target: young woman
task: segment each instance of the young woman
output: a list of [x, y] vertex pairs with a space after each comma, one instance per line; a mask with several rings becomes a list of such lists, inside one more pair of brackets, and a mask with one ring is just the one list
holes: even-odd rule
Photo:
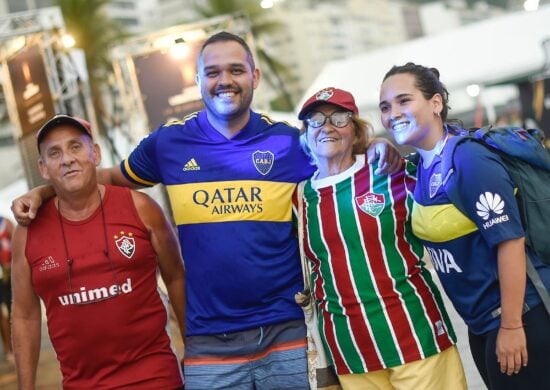
[[306, 181], [302, 197], [304, 250], [312, 265], [312, 292], [319, 309], [319, 329], [328, 353], [344, 389], [466, 389], [462, 365], [455, 344], [456, 338], [439, 293], [421, 259], [423, 252], [422, 245], [412, 233], [410, 222], [415, 169], [403, 161], [401, 169], [390, 175], [377, 175], [377, 163], [369, 164], [365, 156], [370, 125], [359, 117], [353, 96], [348, 92], [334, 88], [325, 88], [314, 95], [303, 105], [298, 118], [304, 121], [303, 138], [318, 168], [313, 177]]
[[[499, 157], [477, 143], [464, 143], [456, 149], [454, 159], [456, 180], [452, 181], [466, 208], [466, 215], [460, 212], [452, 203], [446, 193], [449, 188], [441, 170], [441, 162], [450, 149], [445, 147], [450, 138], [456, 136], [461, 127], [446, 123], [448, 111], [448, 92], [439, 79], [439, 72], [434, 68], [408, 63], [402, 66], [394, 66], [386, 75], [382, 84], [379, 104], [383, 126], [394, 136], [397, 143], [415, 147], [421, 158], [417, 169], [417, 184], [414, 194], [413, 231], [424, 243], [444, 288], [455, 307], [468, 326], [470, 347], [475, 363], [488, 389], [532, 389], [547, 388], [550, 381], [550, 318], [532, 284], [526, 277], [526, 263], [523, 230], [514, 195], [514, 186]], [[545, 284], [550, 287], [550, 268], [538, 262], [536, 267]]]

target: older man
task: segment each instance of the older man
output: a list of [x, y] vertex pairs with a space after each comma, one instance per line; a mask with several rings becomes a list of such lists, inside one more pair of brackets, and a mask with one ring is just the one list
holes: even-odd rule
[[50, 337], [60, 363], [64, 389], [104, 389], [121, 388], [144, 389], [177, 389], [183, 386], [181, 371], [166, 331], [167, 311], [158, 292], [156, 275], [158, 268], [166, 285], [183, 338], [185, 302], [183, 262], [177, 240], [160, 207], [144, 194], [124, 188], [101, 185], [96, 181], [96, 167], [100, 161], [100, 149], [93, 142], [89, 123], [81, 119], [59, 114], [44, 125], [37, 135], [40, 173], [51, 185], [56, 195], [42, 206], [33, 222], [27, 227], [17, 226], [13, 240], [13, 339], [20, 389], [34, 389], [40, 345], [41, 314], [39, 298], [45, 303]]

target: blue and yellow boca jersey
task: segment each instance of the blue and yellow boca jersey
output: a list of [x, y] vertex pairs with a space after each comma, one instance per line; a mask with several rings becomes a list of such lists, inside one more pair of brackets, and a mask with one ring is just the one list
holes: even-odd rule
[[251, 118], [243, 130], [229, 140], [216, 131], [207, 120], [205, 111], [189, 115], [180, 122], [172, 122], [161, 127], [144, 139], [120, 167], [127, 178], [141, 185], [166, 184], [186, 266], [187, 302], [187, 335], [230, 332], [304, 317], [302, 311], [294, 302], [294, 294], [303, 288], [297, 241], [292, 226], [292, 197], [296, 184], [312, 174], [314, 169], [300, 147], [298, 130], [280, 122], [273, 122], [266, 116], [251, 112]]
[[[499, 243], [511, 239], [524, 236], [516, 200], [514, 196], [514, 185], [506, 171], [500, 158], [478, 143], [470, 142], [457, 147], [455, 155], [455, 185], [467, 215], [462, 214], [449, 200], [442, 185], [441, 157], [437, 155], [429, 168], [418, 167], [418, 178], [415, 190], [415, 205], [413, 211], [413, 229], [416, 235], [421, 238], [430, 256], [444, 288], [455, 307], [473, 333], [480, 334], [499, 327], [500, 295], [497, 262], [497, 247]], [[531, 307], [541, 302], [529, 280], [526, 291], [526, 303]]]

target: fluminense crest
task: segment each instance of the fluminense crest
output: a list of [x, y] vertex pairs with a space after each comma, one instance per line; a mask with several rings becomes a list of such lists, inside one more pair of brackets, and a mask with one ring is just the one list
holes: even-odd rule
[[127, 235], [124, 231], [120, 231], [120, 235], [114, 235], [115, 243], [121, 254], [125, 256], [126, 258], [131, 259], [135, 252], [136, 247], [134, 238], [133, 237], [133, 233], [128, 233]]
[[330, 99], [333, 95], [334, 93], [332, 89], [323, 89], [316, 94], [316, 99], [319, 100], [326, 100]]
[[383, 194], [379, 194], [368, 192], [355, 198], [356, 203], [361, 210], [366, 213], [374, 217], [379, 216], [383, 210], [385, 206], [385, 197]]

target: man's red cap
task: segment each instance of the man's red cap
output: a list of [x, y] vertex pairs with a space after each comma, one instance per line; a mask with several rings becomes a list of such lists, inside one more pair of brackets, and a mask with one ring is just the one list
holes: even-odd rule
[[76, 128], [80, 130], [91, 138], [93, 139], [91, 127], [91, 124], [87, 121], [81, 118], [68, 116], [69, 115], [59, 114], [53, 117], [41, 127], [38, 131], [36, 135], [37, 141], [37, 146], [40, 151], [40, 144], [43, 140], [46, 134], [55, 128], [61, 125], [66, 124], [71, 125]]
[[358, 115], [358, 109], [354, 98], [351, 93], [337, 88], [329, 87], [330, 88], [325, 88], [317, 92], [306, 101], [298, 115], [298, 119], [303, 120], [306, 114], [312, 110], [316, 106], [326, 103], [333, 104], [353, 113]]

